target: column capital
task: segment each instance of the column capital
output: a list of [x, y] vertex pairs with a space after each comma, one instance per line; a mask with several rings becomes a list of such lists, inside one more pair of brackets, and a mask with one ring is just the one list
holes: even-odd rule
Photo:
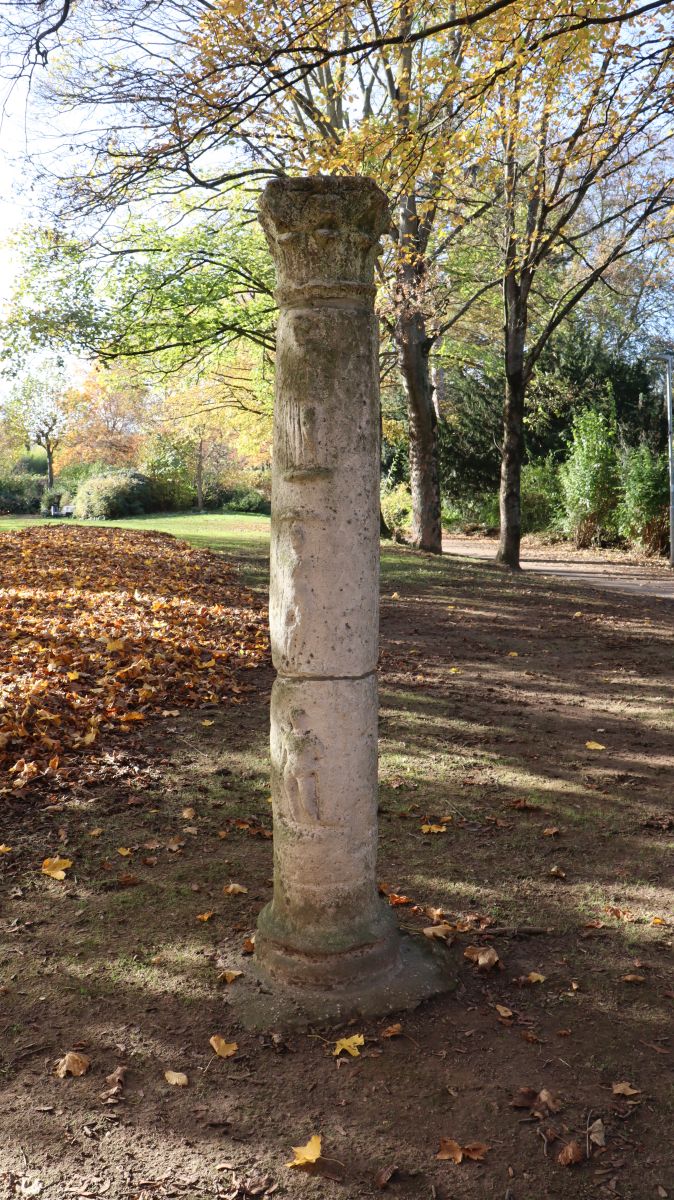
[[372, 304], [374, 300], [374, 263], [380, 251], [379, 238], [390, 228], [390, 211], [386, 196], [372, 180], [366, 177], [346, 177], [333, 175], [298, 178], [278, 178], [269, 182], [260, 199], [259, 216], [277, 269], [277, 300], [281, 307], [323, 304], [335, 306]]

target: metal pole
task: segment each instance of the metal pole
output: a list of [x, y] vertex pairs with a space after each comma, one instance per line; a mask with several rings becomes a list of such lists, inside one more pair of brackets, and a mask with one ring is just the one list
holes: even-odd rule
[[672, 354], [668, 354], [666, 360], [666, 371], [664, 371], [664, 393], [667, 399], [667, 439], [669, 459], [669, 565], [674, 567], [674, 417], [672, 413]]

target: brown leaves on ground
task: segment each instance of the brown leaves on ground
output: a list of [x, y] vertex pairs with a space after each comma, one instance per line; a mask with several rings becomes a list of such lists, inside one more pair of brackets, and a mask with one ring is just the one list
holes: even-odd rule
[[578, 1142], [574, 1140], [565, 1145], [558, 1155], [557, 1160], [559, 1165], [567, 1167], [581, 1163], [585, 1159], [586, 1155]]
[[266, 616], [258, 601], [238, 583], [234, 569], [220, 554], [194, 549], [170, 536], [157, 533], [75, 526], [67, 528], [37, 527], [0, 535], [0, 701], [0, 773], [5, 775], [6, 790], [24, 788], [44, 775], [51, 780], [74, 755], [97, 753], [102, 743], [127, 734], [145, 719], [183, 705], [234, 703], [250, 688], [239, 679], [241, 670], [257, 666], [267, 658]]
[[459, 1164], [465, 1160], [481, 1162], [489, 1149], [486, 1144], [479, 1142], [473, 1142], [463, 1145], [451, 1138], [441, 1137], [439, 1148], [435, 1158], [442, 1161], [449, 1161]]
[[529, 1110], [533, 1117], [541, 1119], [559, 1112], [562, 1108], [562, 1102], [558, 1096], [546, 1088], [539, 1090], [528, 1087], [520, 1087], [511, 1100], [511, 1107]]
[[92, 1061], [84, 1054], [74, 1051], [68, 1051], [57, 1063], [54, 1069], [55, 1075], [60, 1078], [64, 1078], [68, 1075], [76, 1077], [84, 1075], [89, 1069]]
[[500, 964], [499, 956], [496, 950], [491, 946], [481, 947], [471, 945], [466, 948], [464, 952], [464, 957], [470, 961], [477, 967], [478, 971], [488, 971]]

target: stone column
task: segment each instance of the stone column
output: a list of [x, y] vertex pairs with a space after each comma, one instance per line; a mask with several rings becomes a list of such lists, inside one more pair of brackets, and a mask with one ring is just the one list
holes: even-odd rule
[[401, 942], [391, 910], [378, 895], [376, 880], [377, 810], [377, 687], [379, 538], [379, 408], [378, 329], [374, 309], [374, 263], [390, 217], [385, 195], [369, 178], [313, 177], [269, 182], [260, 202], [260, 218], [277, 268], [278, 321], [273, 456], [270, 621], [273, 660], [277, 673], [271, 700], [271, 747], [275, 874], [273, 900], [259, 916], [256, 960], [274, 986], [338, 997], [330, 1010], [314, 1006], [313, 1013], [343, 1015], [349, 1011], [386, 1011], [401, 993], [392, 983], [401, 974]]
[[271, 701], [271, 744], [275, 869], [273, 902], [260, 915], [256, 951], [260, 964], [281, 982], [307, 988], [339, 988], [389, 972], [397, 966], [398, 943], [390, 913], [377, 894], [375, 868], [377, 833], [377, 708], [379, 505], [378, 329], [374, 309], [373, 273], [380, 237], [390, 224], [386, 198], [372, 181], [362, 178], [320, 177], [276, 180], [266, 187], [259, 214], [277, 268], [279, 309], [273, 454], [270, 622], [273, 659], [277, 674]]

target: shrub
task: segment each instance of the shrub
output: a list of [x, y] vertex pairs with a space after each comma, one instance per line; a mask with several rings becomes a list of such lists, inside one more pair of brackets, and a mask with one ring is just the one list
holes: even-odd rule
[[50, 515], [51, 508], [59, 509], [72, 503], [72, 497], [70, 492], [63, 484], [55, 484], [52, 488], [48, 488], [43, 492], [40, 503], [40, 512], [44, 515]]
[[617, 465], [615, 421], [594, 409], [586, 409], [573, 420], [571, 453], [560, 469], [560, 479], [563, 503], [562, 528], [572, 538], [578, 548], [585, 548], [596, 542], [611, 540], [617, 532], [616, 511], [619, 489]]
[[19, 475], [29, 475], [46, 476], [48, 472], [48, 465], [46, 452], [41, 447], [37, 447], [18, 458], [12, 467], [12, 473]]
[[525, 464], [522, 469], [521, 482], [521, 516], [523, 533], [536, 532], [550, 529], [559, 513], [561, 502], [561, 490], [558, 467], [551, 454], [545, 458]]
[[238, 488], [225, 490], [226, 500], [224, 507], [229, 510], [238, 512], [251, 513], [269, 514], [271, 510], [270, 500], [259, 490], [254, 488]]
[[382, 515], [393, 537], [397, 540], [402, 540], [404, 536], [410, 529], [412, 512], [412, 497], [407, 484], [400, 483], [391, 488], [382, 490], [380, 501]]
[[125, 469], [102, 461], [86, 462], [73, 461], [57, 472], [55, 480], [55, 488], [60, 487], [74, 496], [80, 485], [90, 478], [98, 476], [109, 476]]
[[152, 488], [149, 480], [139, 473], [131, 470], [124, 470], [113, 474], [92, 477], [81, 484], [75, 498], [75, 516], [82, 519], [113, 519], [140, 515], [152, 509]]
[[665, 552], [669, 541], [669, 481], [667, 456], [655, 454], [645, 443], [637, 448], [626, 448], [621, 456], [620, 463], [622, 498], [617, 514], [619, 531], [621, 535], [642, 545], [651, 553]]
[[464, 531], [476, 531], [479, 527], [481, 532], [498, 528], [499, 522], [499, 494], [491, 491], [469, 497], [442, 499], [442, 524], [444, 529]]
[[37, 513], [40, 508], [40, 500], [45, 487], [45, 477], [34, 474], [27, 474], [19, 475], [11, 474], [0, 478], [0, 512], [15, 514], [24, 514]]

